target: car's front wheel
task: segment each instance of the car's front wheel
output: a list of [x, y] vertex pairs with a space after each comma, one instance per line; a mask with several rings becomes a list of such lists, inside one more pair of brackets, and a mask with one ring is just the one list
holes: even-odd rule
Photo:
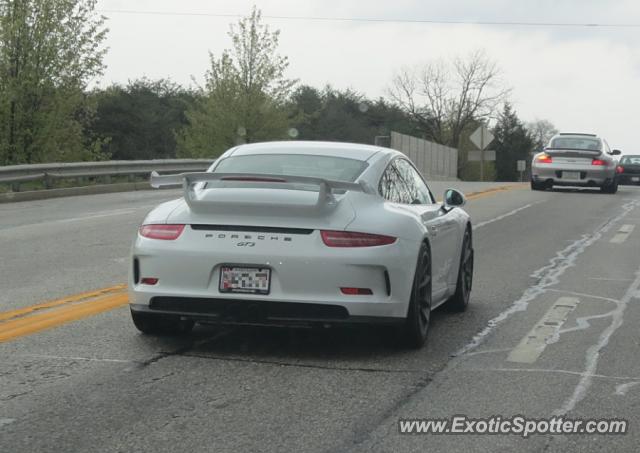
[[407, 347], [417, 349], [422, 347], [426, 340], [430, 325], [432, 294], [431, 290], [432, 286], [431, 276], [431, 255], [428, 245], [423, 243], [420, 248], [416, 268], [407, 316], [401, 331], [403, 342]]
[[471, 238], [471, 233], [469, 227], [465, 231], [462, 244], [462, 249], [457, 280], [456, 289], [454, 294], [446, 303], [445, 307], [451, 310], [460, 312], [465, 311], [468, 305], [472, 286], [473, 276], [474, 255]]
[[133, 322], [136, 328], [143, 333], [151, 335], [177, 335], [189, 333], [193, 329], [195, 322], [188, 320], [183, 320], [176, 316], [170, 316], [147, 313], [142, 313], [131, 310], [131, 314]]

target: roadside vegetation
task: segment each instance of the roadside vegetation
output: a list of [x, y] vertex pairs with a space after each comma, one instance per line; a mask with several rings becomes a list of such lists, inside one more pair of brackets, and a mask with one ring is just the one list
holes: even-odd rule
[[321, 140], [387, 144], [392, 130], [460, 149], [458, 176], [464, 179], [476, 179], [480, 165], [465, 158], [467, 151], [475, 149], [467, 137], [482, 123], [490, 124], [496, 137], [497, 163], [486, 163], [485, 173], [499, 180], [517, 180], [516, 163], [540, 149], [556, 129], [546, 119], [524, 124], [509, 101], [510, 88], [497, 64], [481, 50], [444, 61], [433, 61], [397, 70], [384, 97], [372, 99], [356, 91], [328, 86], [316, 87], [286, 77], [290, 62], [278, 49], [280, 32], [265, 24], [258, 9], [229, 27], [230, 47], [219, 55], [210, 54], [210, 66], [204, 77], [204, 86], [183, 87], [170, 80], [139, 79], [98, 89], [90, 89], [91, 83], [100, 77], [104, 69], [105, 41], [108, 31], [103, 17], [96, 13], [96, 0], [0, 0], [0, 165], [64, 161], [119, 160], [188, 157], [214, 157], [235, 144], [269, 140]]

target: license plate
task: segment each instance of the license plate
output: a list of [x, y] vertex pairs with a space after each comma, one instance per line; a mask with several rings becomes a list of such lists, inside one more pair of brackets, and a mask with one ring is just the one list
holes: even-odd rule
[[579, 180], [580, 178], [580, 172], [563, 171], [562, 175], [563, 179], [574, 179]]
[[634, 182], [640, 182], [640, 177], [633, 177], [630, 179]]
[[270, 274], [271, 270], [268, 268], [233, 266], [222, 266], [220, 271], [219, 292], [234, 292], [256, 294], [269, 294], [270, 288]]

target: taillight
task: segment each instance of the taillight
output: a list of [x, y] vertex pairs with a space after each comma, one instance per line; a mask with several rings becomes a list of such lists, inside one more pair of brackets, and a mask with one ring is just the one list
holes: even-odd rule
[[548, 164], [552, 163], [552, 158], [550, 155], [546, 154], [542, 154], [537, 157], [536, 158], [536, 162], [539, 163], [544, 164]]
[[389, 236], [364, 233], [340, 231], [324, 230], [320, 232], [324, 244], [330, 247], [366, 247], [387, 245], [395, 242], [397, 238]]
[[605, 166], [607, 165], [606, 161], [599, 159], [594, 158], [592, 161], [592, 165], [597, 166]]
[[621, 174], [624, 173], [624, 167], [622, 166], [617, 166], [616, 168], [616, 172], [617, 174]]
[[169, 240], [174, 240], [178, 238], [184, 229], [185, 225], [181, 224], [149, 224], [140, 226], [139, 232], [141, 236], [152, 239]]

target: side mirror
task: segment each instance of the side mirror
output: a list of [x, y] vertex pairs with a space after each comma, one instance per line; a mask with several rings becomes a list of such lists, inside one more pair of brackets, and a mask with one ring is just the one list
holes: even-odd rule
[[462, 193], [455, 189], [449, 189], [445, 190], [443, 198], [443, 207], [446, 209], [457, 207], [463, 207], [466, 203], [466, 199]]
[[610, 153], [613, 155], [620, 155], [623, 153], [620, 150], [616, 149], [615, 149]]

